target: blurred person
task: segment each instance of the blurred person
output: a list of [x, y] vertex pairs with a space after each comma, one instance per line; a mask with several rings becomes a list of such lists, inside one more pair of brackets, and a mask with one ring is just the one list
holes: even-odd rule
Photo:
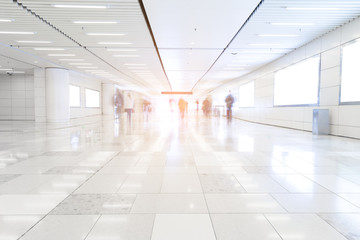
[[115, 114], [115, 118], [120, 118], [121, 110], [123, 106], [124, 100], [122, 95], [119, 89], [116, 89], [116, 92], [114, 96], [114, 100]]
[[211, 102], [209, 98], [207, 98], [203, 101], [202, 106], [202, 108], [203, 112], [206, 117], [209, 117], [211, 110]]
[[145, 99], [143, 103], [144, 119], [146, 121], [148, 121], [149, 115], [152, 109], [151, 106], [151, 102]]
[[229, 90], [229, 94], [226, 96], [225, 101], [227, 110], [226, 114], [227, 112], [227, 119], [231, 119], [232, 117], [232, 106], [234, 102], [234, 98], [231, 93], [231, 90]]
[[180, 115], [182, 119], [184, 118], [187, 105], [187, 102], [182, 98], [181, 97], [178, 103], [179, 107]]
[[125, 112], [127, 113], [127, 117], [130, 124], [131, 121], [131, 116], [134, 110], [134, 102], [133, 100], [130, 92], [128, 92], [125, 95], [124, 100], [124, 104]]
[[198, 99], [196, 101], [197, 111], [198, 113], [199, 107], [199, 100]]

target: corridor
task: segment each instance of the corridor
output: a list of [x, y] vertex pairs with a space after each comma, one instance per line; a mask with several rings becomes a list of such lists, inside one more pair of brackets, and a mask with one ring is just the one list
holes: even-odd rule
[[313, 133], [251, 123], [234, 119], [228, 123], [224, 117], [206, 118], [200, 114], [191, 113], [184, 119], [169, 115], [153, 116], [145, 123], [140, 116], [135, 116], [129, 124], [124, 117], [118, 120], [102, 117], [73, 120], [68, 124], [52, 124], [17, 121], [1, 121], [0, 127], [0, 239], [45, 240], [67, 239], [108, 240], [122, 239], [181, 240], [279, 239], [290, 240], [316, 240], [360, 239], [360, 163], [360, 141], [348, 138], [311, 135]]

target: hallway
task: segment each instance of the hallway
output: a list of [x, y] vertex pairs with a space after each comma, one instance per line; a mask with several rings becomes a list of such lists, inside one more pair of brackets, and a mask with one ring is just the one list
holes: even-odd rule
[[130, 125], [123, 118], [119, 120], [103, 117], [74, 120], [69, 124], [50, 124], [19, 121], [0, 121], [0, 239], [49, 240], [63, 239], [110, 240], [120, 239], [183, 240], [277, 239], [292, 240], [320, 240], [360, 239], [360, 140], [330, 136], [317, 136], [307, 132], [251, 123], [234, 119], [228, 123], [224, 117], [205, 118], [201, 115], [190, 114], [182, 121], [176, 116], [152, 116], [148, 122], [142, 121], [140, 116], [136, 116]]

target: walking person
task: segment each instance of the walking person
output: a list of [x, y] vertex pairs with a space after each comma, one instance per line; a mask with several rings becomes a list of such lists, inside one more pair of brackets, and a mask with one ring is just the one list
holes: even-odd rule
[[124, 101], [124, 105], [125, 111], [127, 114], [128, 122], [131, 123], [131, 116], [133, 111], [134, 105], [134, 103], [130, 92], [128, 92], [125, 94]]
[[226, 115], [228, 120], [231, 120], [232, 116], [232, 106], [234, 102], [234, 97], [232, 95], [230, 90], [229, 89], [229, 93], [225, 99], [226, 106], [227, 110], [227, 115]]

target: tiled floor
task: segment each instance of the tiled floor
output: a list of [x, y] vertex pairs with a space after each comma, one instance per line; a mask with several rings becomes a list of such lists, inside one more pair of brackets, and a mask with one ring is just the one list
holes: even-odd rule
[[126, 239], [131, 240], [213, 240], [264, 240], [268, 239], [299, 240], [315, 240], [360, 239], [360, 140], [328, 136], [317, 136], [307, 132], [261, 125], [235, 120], [228, 122], [223, 118], [208, 119], [199, 114], [180, 121], [176, 116], [154, 117], [148, 123], [134, 117], [131, 125], [122, 119], [118, 122], [108, 118], [92, 118], [73, 121], [69, 124], [44, 124], [28, 122], [0, 122], [0, 240], [20, 239], [33, 240], [69, 240], [73, 239], [100, 240]]

